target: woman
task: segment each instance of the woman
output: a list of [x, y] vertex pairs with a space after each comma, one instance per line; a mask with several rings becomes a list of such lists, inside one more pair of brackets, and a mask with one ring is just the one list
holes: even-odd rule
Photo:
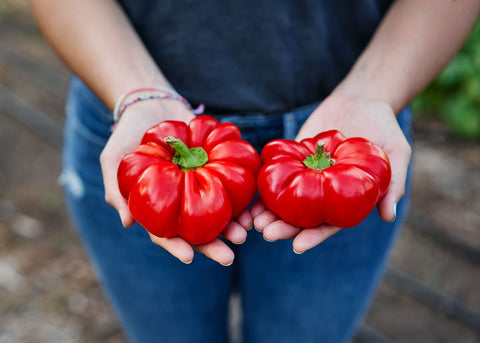
[[[346, 342], [351, 338], [379, 280], [390, 247], [406, 211], [405, 193], [411, 150], [408, 138], [410, 111], [407, 105], [443, 68], [463, 43], [474, 23], [480, 7], [480, 1], [421, 0], [307, 1], [161, 1], [31, 0], [32, 8], [42, 31], [74, 74], [67, 104], [63, 178], [72, 215], [103, 287], [119, 316], [128, 337], [135, 342], [225, 342], [228, 336], [226, 317], [230, 292], [237, 291], [241, 294], [243, 315], [243, 338], [245, 342]], [[327, 225], [306, 229], [294, 227], [278, 219], [259, 201], [232, 221], [222, 234], [233, 245], [219, 239], [207, 244], [193, 247], [179, 237], [167, 239], [150, 236], [136, 224], [135, 228], [124, 230], [135, 223], [117, 187], [116, 171], [121, 158], [136, 147], [146, 129], [163, 120], [190, 121], [195, 115], [181, 101], [169, 99], [157, 99], [137, 102], [125, 109], [112, 134], [114, 105], [139, 92], [132, 91], [147, 86], [162, 87], [156, 94], [160, 97], [167, 90], [178, 92], [194, 106], [204, 102], [207, 112], [224, 121], [232, 121], [241, 127], [244, 137], [259, 149], [270, 140], [281, 137], [299, 140], [329, 129], [337, 129], [348, 137], [361, 136], [381, 146], [388, 155], [392, 166], [392, 181], [388, 192], [378, 204], [378, 213], [373, 213], [356, 228], [343, 230]], [[264, 235], [253, 232], [246, 231], [253, 226]], [[293, 249], [299, 256], [292, 253], [289, 238], [293, 238]], [[194, 249], [203, 254], [194, 259]]]

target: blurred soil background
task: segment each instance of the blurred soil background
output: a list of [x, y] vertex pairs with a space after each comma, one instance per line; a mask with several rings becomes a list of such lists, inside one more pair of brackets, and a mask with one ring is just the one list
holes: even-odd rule
[[[58, 180], [61, 171], [60, 152], [64, 104], [69, 74], [40, 35], [24, 1], [0, 0], [0, 147], [0, 296], [0, 343], [51, 343], [60, 342], [119, 343], [125, 340], [104, 298], [74, 230], [69, 221]], [[453, 63], [446, 80], [436, 81], [414, 105], [421, 114], [414, 121], [415, 142], [413, 194], [410, 216], [396, 243], [385, 278], [361, 329], [356, 337], [355, 342], [480, 342], [480, 65], [466, 66], [467, 57], [461, 57], [463, 66]], [[456, 98], [461, 110], [449, 103], [448, 108], [465, 116], [464, 120], [452, 119], [440, 110], [442, 98]], [[480, 61], [480, 50], [474, 49], [474, 61]]]

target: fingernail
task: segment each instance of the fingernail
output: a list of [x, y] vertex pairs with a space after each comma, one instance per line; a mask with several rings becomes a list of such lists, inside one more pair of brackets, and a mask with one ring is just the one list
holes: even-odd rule
[[391, 220], [392, 224], [396, 219], [397, 205], [397, 204], [398, 203], [394, 203], [393, 207], [394, 217], [392, 221]]
[[228, 264], [224, 264], [220, 263], [222, 265], [226, 267], [231, 266], [233, 263], [233, 261]]
[[127, 228], [125, 227], [127, 227], [125, 224], [125, 213], [122, 211], [118, 211], [118, 213], [120, 216], [120, 220], [122, 223], [123, 227]]
[[253, 225], [251, 226], [247, 229], [246, 230], [248, 231], [252, 229], [253, 227]]
[[293, 248], [293, 252], [298, 255], [300, 255], [304, 253], [304, 251], [300, 252], [296, 251], [295, 248]]
[[187, 264], [187, 265], [192, 263], [193, 259], [192, 260], [186, 261], [179, 260], [185, 264]]
[[243, 244], [247, 239], [246, 237], [243, 241], [239, 242], [234, 242], [234, 244], [239, 245]]
[[124, 217], [122, 212], [120, 210], [119, 214], [121, 222], [123, 227], [126, 228], [124, 221]]
[[264, 240], [268, 242], [274, 242], [274, 240], [270, 240], [268, 239], [263, 235]]

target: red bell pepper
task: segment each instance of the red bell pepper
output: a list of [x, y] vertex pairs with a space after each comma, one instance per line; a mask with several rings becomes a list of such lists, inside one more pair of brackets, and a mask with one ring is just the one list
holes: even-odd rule
[[346, 139], [339, 131], [331, 130], [300, 142], [288, 140], [276, 140], [267, 144], [261, 154], [263, 165], [257, 177], [257, 185], [260, 198], [269, 209], [287, 223], [303, 228], [314, 227], [324, 223], [343, 228], [352, 227], [363, 221], [374, 208], [377, 203], [384, 195], [389, 187], [391, 176], [391, 169], [388, 157], [383, 150], [368, 140], [359, 137]]
[[130, 212], [135, 219], [152, 234], [159, 237], [169, 237], [180, 236], [190, 243], [196, 245], [210, 242], [222, 232], [230, 220], [242, 212], [254, 198], [256, 191], [256, 177], [261, 164], [259, 155], [250, 144], [242, 140], [239, 129], [232, 123], [220, 123], [212, 117], [204, 115], [194, 118], [188, 125], [179, 121], [163, 121], [146, 132], [139, 147], [133, 152], [124, 157], [118, 168], [118, 181], [120, 192], [128, 201]]

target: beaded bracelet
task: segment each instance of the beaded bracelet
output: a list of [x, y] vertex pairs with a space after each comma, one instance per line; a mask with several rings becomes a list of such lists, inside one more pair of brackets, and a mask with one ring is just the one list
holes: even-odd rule
[[[112, 126], [112, 130], [114, 129], [124, 111], [130, 106], [136, 103], [144, 100], [157, 99], [172, 99], [181, 101], [187, 108], [197, 115], [203, 113], [204, 109], [204, 105], [200, 104], [197, 108], [193, 109], [189, 102], [178, 93], [170, 89], [162, 87], [146, 87], [134, 89], [124, 94], [117, 100], [113, 113], [113, 117], [114, 123]], [[143, 92], [146, 91], [154, 91], [161, 92], [161, 94], [147, 94], [142, 96], [138, 96], [126, 102], [125, 101], [126, 98], [136, 93]]]

